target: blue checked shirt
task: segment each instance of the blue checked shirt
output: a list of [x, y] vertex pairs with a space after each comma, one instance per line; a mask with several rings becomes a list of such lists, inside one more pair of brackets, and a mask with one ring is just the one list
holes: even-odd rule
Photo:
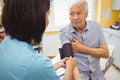
[[[97, 48], [101, 46], [99, 45], [106, 43], [102, 30], [100, 26], [97, 22], [91, 21], [86, 21], [86, 27], [82, 33], [77, 32], [73, 27], [72, 24], [67, 25], [67, 26], [60, 30], [60, 39], [62, 44], [69, 43], [71, 42], [73, 37], [80, 41], [80, 42], [86, 46], [94, 48]], [[74, 53], [74, 55], [76, 59], [78, 67], [79, 70], [83, 79], [84, 80], [89, 80], [91, 77], [91, 80], [105, 80], [104, 76], [100, 68], [100, 61], [99, 63], [100, 58], [97, 58], [87, 54], [83, 53]]]

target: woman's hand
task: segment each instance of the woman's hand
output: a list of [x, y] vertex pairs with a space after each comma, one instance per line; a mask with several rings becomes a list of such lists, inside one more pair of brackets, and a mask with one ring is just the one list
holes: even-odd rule
[[75, 58], [69, 57], [66, 62], [66, 69], [65, 74], [62, 80], [73, 80], [74, 78], [73, 74], [76, 64]]
[[73, 58], [70, 56], [66, 62], [66, 70], [69, 70], [73, 72], [74, 68], [75, 68], [76, 64], [75, 58]]
[[58, 62], [54, 64], [54, 66], [55, 70], [59, 69], [61, 67], [65, 68], [67, 66], [65, 64], [67, 59], [69, 58], [67, 57]]

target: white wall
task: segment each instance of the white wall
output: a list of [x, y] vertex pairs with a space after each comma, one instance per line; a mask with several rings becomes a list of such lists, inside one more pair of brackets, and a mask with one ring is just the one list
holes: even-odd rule
[[59, 38], [59, 34], [55, 34], [51, 35], [48, 34], [43, 36], [42, 45], [42, 53], [47, 56], [54, 56], [58, 54], [59, 54], [59, 48], [61, 47], [61, 43]]
[[94, 10], [95, 6], [95, 0], [86, 0], [88, 4], [88, 15], [87, 19], [90, 20], [94, 20], [94, 14], [95, 10], [94, 12], [95, 8]]
[[55, 26], [59, 26], [64, 25], [68, 23], [69, 23], [69, 19], [68, 10], [68, 1], [66, 0], [55, 0], [54, 3], [54, 12], [55, 22]]

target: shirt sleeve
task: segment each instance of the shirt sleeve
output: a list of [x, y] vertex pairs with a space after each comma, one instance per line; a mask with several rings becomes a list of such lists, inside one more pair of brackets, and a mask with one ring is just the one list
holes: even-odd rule
[[68, 29], [67, 31], [64, 27], [61, 31], [60, 29], [60, 40], [62, 44], [62, 45], [66, 43], [70, 43], [71, 42], [70, 35], [68, 33]]
[[102, 28], [101, 28], [99, 24], [99, 37], [100, 35], [99, 39], [100, 37], [99, 41], [100, 39], [100, 44], [102, 44], [106, 43], [105, 37], [104, 36]]
[[28, 75], [26, 80], [60, 80], [59, 76], [56, 74], [55, 69], [54, 69], [52, 64], [50, 60], [46, 58], [44, 59], [45, 58], [41, 59], [37, 58], [39, 59], [36, 59], [36, 60], [31, 66], [28, 72]]

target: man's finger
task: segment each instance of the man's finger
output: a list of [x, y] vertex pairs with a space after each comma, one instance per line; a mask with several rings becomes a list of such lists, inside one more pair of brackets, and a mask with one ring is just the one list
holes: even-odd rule
[[73, 38], [73, 42], [80, 42], [75, 38]]

